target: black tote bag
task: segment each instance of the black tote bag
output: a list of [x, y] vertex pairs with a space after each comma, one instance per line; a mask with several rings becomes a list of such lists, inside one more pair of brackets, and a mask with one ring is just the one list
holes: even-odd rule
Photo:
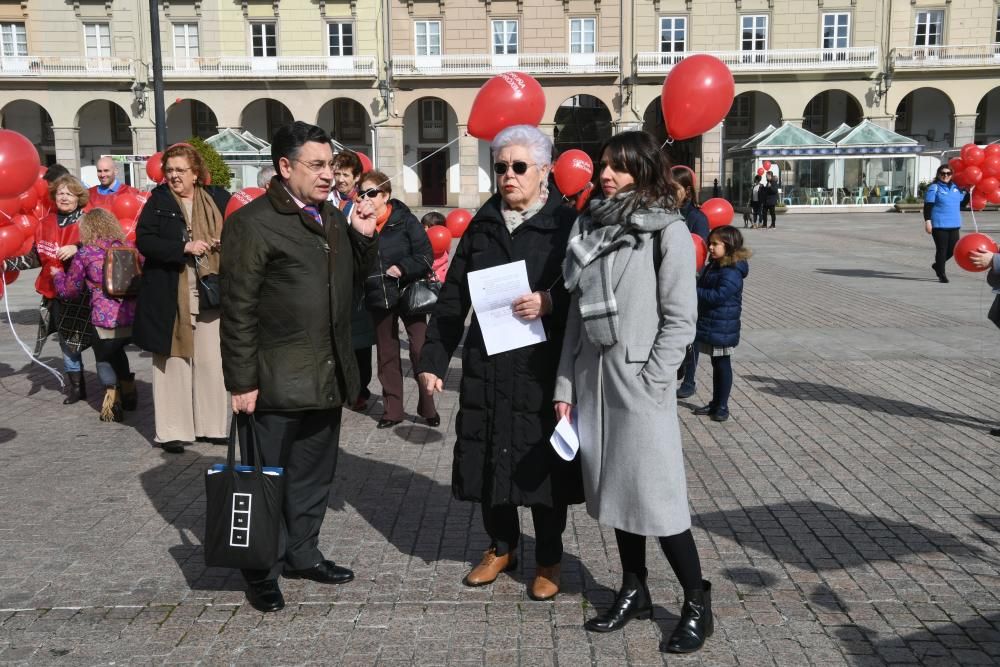
[[208, 566], [244, 569], [267, 570], [278, 562], [285, 478], [283, 468], [261, 467], [262, 457], [253, 415], [246, 416], [249, 421], [246, 433], [249, 440], [244, 451], [253, 451], [253, 466], [235, 465], [235, 451], [237, 435], [237, 419], [234, 413], [229, 439], [226, 463], [214, 465], [206, 471], [206, 523], [204, 541], [205, 561]]

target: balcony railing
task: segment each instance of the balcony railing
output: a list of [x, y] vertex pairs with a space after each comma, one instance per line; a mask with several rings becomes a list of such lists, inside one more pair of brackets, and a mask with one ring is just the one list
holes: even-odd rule
[[619, 54], [608, 53], [574, 54], [570, 53], [531, 53], [506, 55], [476, 54], [453, 54], [434, 56], [393, 56], [392, 69], [395, 76], [409, 77], [432, 76], [490, 76], [509, 71], [520, 71], [534, 75], [557, 74], [616, 74], [619, 70]]
[[922, 68], [940, 68], [974, 66], [989, 66], [996, 67], [1000, 66], [1000, 44], [988, 44], [984, 45], [957, 45], [919, 46], [899, 48], [894, 49], [892, 53], [892, 61], [895, 68], [899, 69]]
[[375, 56], [289, 56], [267, 57], [235, 56], [204, 56], [181, 60], [165, 59], [163, 65], [164, 79], [203, 78], [216, 79], [301, 78], [374, 77], [376, 73]]
[[122, 58], [98, 57], [27, 56], [1, 56], [0, 61], [0, 78], [65, 78], [112, 79], [130, 79], [135, 76], [134, 61]]
[[722, 61], [734, 72], [766, 72], [813, 71], [851, 69], [876, 69], [880, 66], [878, 46], [867, 46], [836, 49], [776, 49], [752, 51], [682, 52], [663, 53], [659, 52], [642, 52], [637, 54], [636, 65], [638, 74], [665, 74], [686, 56], [702, 53], [714, 56]]

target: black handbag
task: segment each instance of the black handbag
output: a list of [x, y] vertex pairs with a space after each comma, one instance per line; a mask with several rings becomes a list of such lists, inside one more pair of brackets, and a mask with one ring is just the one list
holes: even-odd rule
[[367, 276], [364, 284], [365, 296], [365, 306], [370, 310], [383, 310], [387, 311], [395, 309], [399, 299], [400, 293], [398, 279], [382, 274]]
[[438, 300], [442, 284], [433, 273], [411, 283], [404, 287], [399, 299], [398, 312], [404, 316], [421, 316], [431, 314]]
[[261, 467], [262, 457], [253, 415], [244, 416], [248, 421], [243, 451], [252, 453], [253, 465], [234, 465], [237, 434], [237, 417], [234, 413], [229, 439], [226, 463], [214, 465], [206, 471], [206, 523], [203, 543], [205, 564], [212, 567], [265, 570], [271, 568], [279, 559], [280, 536], [283, 517], [283, 504], [285, 477], [283, 468]]

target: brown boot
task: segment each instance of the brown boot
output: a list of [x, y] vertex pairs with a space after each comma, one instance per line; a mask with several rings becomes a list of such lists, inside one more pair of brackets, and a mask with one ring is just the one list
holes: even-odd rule
[[498, 556], [495, 551], [495, 547], [490, 547], [484, 554], [480, 564], [473, 568], [463, 581], [466, 586], [476, 587], [486, 585], [494, 582], [501, 572], [513, 570], [516, 566], [516, 558], [513, 552]]
[[561, 564], [557, 564], [550, 566], [545, 566], [537, 565], [535, 577], [529, 589], [528, 593], [530, 598], [537, 601], [542, 601], [552, 599], [559, 592]]
[[100, 414], [100, 420], [104, 422], [119, 422], [123, 421], [122, 405], [117, 387], [109, 387], [105, 389], [105, 393]]

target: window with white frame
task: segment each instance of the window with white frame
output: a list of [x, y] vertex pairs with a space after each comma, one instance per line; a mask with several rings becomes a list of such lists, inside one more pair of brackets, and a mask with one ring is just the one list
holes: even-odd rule
[[998, 8], [997, 12], [995, 28], [995, 35], [994, 40], [996, 43], [1000, 43], [1000, 8]]
[[5, 57], [23, 57], [28, 56], [25, 23], [0, 23], [0, 54]]
[[576, 18], [570, 20], [570, 52], [573, 54], [591, 54], [596, 52], [596, 18]]
[[741, 17], [741, 51], [761, 51], [766, 50], [767, 46], [768, 28], [768, 15], [745, 15]]
[[850, 13], [824, 13], [823, 18], [822, 49], [847, 49], [850, 45]]
[[340, 56], [350, 56], [354, 55], [354, 44], [353, 23], [349, 22], [330, 22], [327, 29], [328, 43], [328, 55], [333, 57]]
[[518, 22], [515, 20], [492, 20], [493, 52], [494, 55], [510, 55], [517, 54], [519, 50], [518, 37]]
[[199, 56], [199, 38], [198, 25], [195, 23], [173, 23], [174, 57], [177, 62], [185, 62], [190, 60]]
[[943, 44], [943, 34], [944, 14], [944, 10], [929, 10], [917, 12], [914, 36], [914, 46], [935, 46]]
[[431, 142], [444, 141], [446, 137], [445, 129], [446, 117], [445, 103], [439, 99], [425, 99], [420, 101], [419, 114], [419, 141], [424, 142]]
[[660, 53], [677, 53], [686, 51], [686, 17], [660, 17]]
[[88, 58], [111, 57], [111, 52], [110, 25], [106, 23], [84, 23], [85, 50], [85, 54]]
[[254, 57], [277, 57], [277, 40], [276, 23], [272, 22], [258, 22], [250, 24], [251, 42], [251, 55]]
[[420, 56], [435, 56], [441, 54], [441, 21], [414, 21], [415, 39], [415, 55]]

